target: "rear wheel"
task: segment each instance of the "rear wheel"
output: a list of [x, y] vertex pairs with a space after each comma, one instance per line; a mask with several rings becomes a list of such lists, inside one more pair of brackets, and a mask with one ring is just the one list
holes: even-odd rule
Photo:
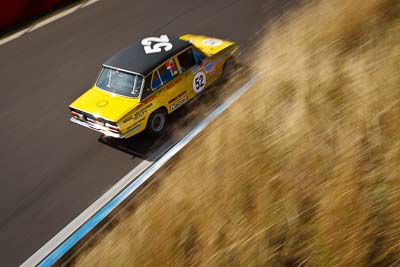
[[166, 124], [166, 116], [167, 114], [165, 110], [161, 109], [160, 109], [158, 110], [157, 110], [151, 114], [148, 120], [146, 129], [147, 133], [153, 136], [157, 136], [161, 134], [165, 128]]
[[228, 58], [230, 59], [227, 59], [224, 65], [222, 70], [222, 74], [221, 77], [225, 80], [230, 79], [232, 76], [237, 67], [237, 66], [233, 58]]

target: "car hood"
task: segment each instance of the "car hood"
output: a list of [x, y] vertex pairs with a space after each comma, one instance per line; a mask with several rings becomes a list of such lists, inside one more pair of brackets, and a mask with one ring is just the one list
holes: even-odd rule
[[93, 115], [96, 117], [101, 117], [108, 120], [116, 122], [124, 116], [130, 111], [139, 105], [139, 99], [130, 98], [113, 94], [105, 91], [94, 86], [82, 95], [71, 104], [70, 107]]
[[236, 47], [237, 45], [233, 42], [216, 38], [204, 36], [189, 34], [187, 34], [180, 37], [180, 39], [187, 41], [188, 41], [203, 52], [204, 53], [209, 56], [212, 56], [218, 53], [228, 47], [233, 46], [231, 47]]

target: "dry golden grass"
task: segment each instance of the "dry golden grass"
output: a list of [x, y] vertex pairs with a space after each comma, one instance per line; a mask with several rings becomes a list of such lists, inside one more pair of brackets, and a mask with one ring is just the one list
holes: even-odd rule
[[266, 37], [260, 42], [254, 72], [260, 73], [260, 79], [254, 87], [163, 170], [145, 192], [138, 196], [130, 207], [117, 216], [118, 223], [73, 263], [80, 266], [187, 266], [191, 265], [216, 266], [400, 266], [400, 96], [400, 9], [398, 0], [327, 0], [312, 3], [284, 17], [268, 29]]

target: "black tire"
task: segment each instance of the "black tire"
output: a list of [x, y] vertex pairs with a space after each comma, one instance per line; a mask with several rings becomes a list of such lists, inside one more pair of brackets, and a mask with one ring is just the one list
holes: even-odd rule
[[151, 114], [148, 120], [146, 128], [146, 131], [149, 135], [156, 136], [160, 135], [164, 130], [166, 125], [167, 113], [166, 111], [162, 109], [158, 109]]

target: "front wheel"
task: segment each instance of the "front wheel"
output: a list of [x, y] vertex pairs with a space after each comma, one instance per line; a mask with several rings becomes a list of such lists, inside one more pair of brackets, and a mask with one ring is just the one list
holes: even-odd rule
[[147, 133], [153, 136], [157, 136], [161, 134], [165, 128], [166, 124], [166, 113], [164, 110], [160, 109], [152, 113], [149, 118], [146, 129]]

